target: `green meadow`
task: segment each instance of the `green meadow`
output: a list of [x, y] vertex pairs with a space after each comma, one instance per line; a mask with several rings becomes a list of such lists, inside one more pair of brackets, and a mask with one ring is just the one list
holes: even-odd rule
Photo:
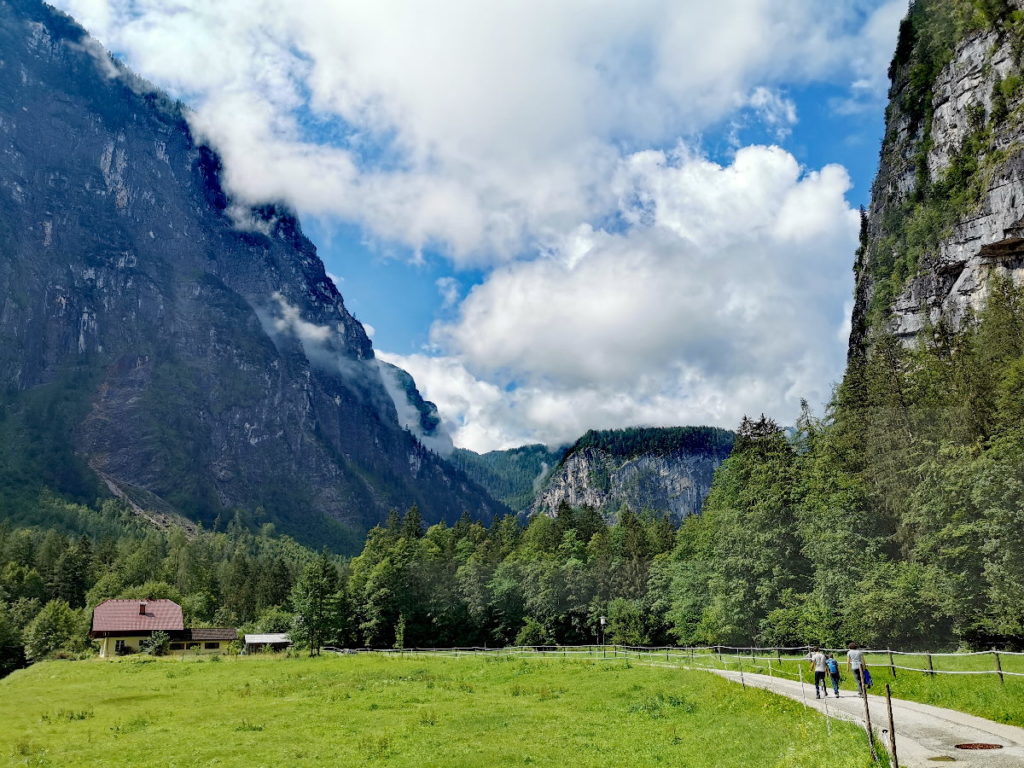
[[628, 660], [406, 657], [368, 654], [318, 657], [225, 657], [219, 660], [135, 658], [40, 663], [0, 680], [0, 761], [5, 765], [48, 766], [303, 766], [393, 766], [397, 768], [524, 766], [742, 768], [866, 768], [870, 763], [864, 731], [849, 723], [831, 723], [799, 703], [734, 684], [707, 673], [655, 667]]

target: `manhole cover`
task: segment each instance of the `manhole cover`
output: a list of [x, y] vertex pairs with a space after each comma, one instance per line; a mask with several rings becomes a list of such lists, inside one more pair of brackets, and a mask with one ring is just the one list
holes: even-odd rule
[[957, 744], [955, 748], [963, 750], [984, 750], [1001, 749], [1002, 745], [990, 743], [965, 743], [961, 744]]

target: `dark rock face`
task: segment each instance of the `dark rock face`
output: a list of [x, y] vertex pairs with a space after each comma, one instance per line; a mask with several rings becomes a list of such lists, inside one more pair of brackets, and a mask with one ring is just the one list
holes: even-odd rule
[[351, 315], [295, 219], [277, 206], [237, 211], [220, 186], [218, 156], [195, 141], [180, 108], [110, 60], [72, 20], [35, 0], [0, 1], [0, 438], [0, 472], [8, 488], [39, 481], [80, 496], [105, 486], [206, 522], [235, 508], [261, 509], [279, 528], [307, 541], [345, 547], [392, 508], [418, 504], [428, 521], [501, 513], [504, 508], [402, 429], [363, 327]]
[[423, 398], [417, 388], [413, 377], [406, 371], [390, 363], [378, 361], [382, 380], [395, 405], [400, 423], [414, 435], [424, 445], [442, 456], [450, 457], [454, 449], [454, 442], [443, 425], [436, 404]]

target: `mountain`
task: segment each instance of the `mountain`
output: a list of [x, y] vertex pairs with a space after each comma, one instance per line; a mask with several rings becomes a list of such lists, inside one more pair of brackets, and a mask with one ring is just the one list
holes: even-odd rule
[[1024, 144], [1020, 138], [1024, 121], [1024, 2], [1013, 0], [983, 3], [966, 0], [915, 0], [900, 28], [897, 49], [889, 71], [892, 81], [879, 171], [874, 184], [869, 214], [864, 217], [861, 246], [856, 265], [856, 295], [850, 353], [863, 349], [873, 331], [892, 332], [909, 344], [925, 329], [940, 324], [955, 332], [984, 306], [994, 275], [1010, 276], [1017, 284], [1024, 280]]
[[634, 511], [666, 512], [677, 521], [700, 510], [709, 491], [715, 471], [730, 454], [734, 438], [733, 432], [711, 427], [677, 427], [673, 428], [634, 428], [618, 430], [589, 431], [568, 449], [537, 495], [531, 509], [533, 514], [554, 514], [561, 502], [574, 506], [590, 505], [611, 519], [624, 504]]
[[192, 134], [183, 108], [117, 64], [72, 19], [36, 0], [4, 0], [0, 10], [0, 515], [13, 515], [46, 488], [82, 501], [113, 492], [141, 509], [182, 515], [208, 524], [240, 507], [307, 543], [352, 549], [365, 529], [384, 519], [389, 509], [418, 504], [426, 522], [501, 514], [506, 508], [417, 440], [400, 415], [424, 406], [410, 379], [379, 365], [363, 327], [350, 313], [294, 216], [278, 203], [248, 208], [232, 200], [221, 185], [219, 157]]
[[456, 449], [449, 458], [450, 462], [516, 512], [523, 512], [529, 509], [548, 474], [559, 462], [566, 451], [565, 447], [550, 449], [541, 443], [504, 450], [497, 450], [481, 454], [465, 449]]

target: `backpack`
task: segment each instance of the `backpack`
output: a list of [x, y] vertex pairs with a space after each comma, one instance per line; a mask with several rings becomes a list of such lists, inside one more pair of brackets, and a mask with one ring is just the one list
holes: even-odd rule
[[863, 669], [863, 673], [864, 685], [868, 688], [872, 688], [873, 684], [872, 678], [870, 672], [866, 668]]
[[837, 661], [833, 658], [829, 658], [826, 662], [827, 667], [830, 674], [837, 674], [839, 670]]

